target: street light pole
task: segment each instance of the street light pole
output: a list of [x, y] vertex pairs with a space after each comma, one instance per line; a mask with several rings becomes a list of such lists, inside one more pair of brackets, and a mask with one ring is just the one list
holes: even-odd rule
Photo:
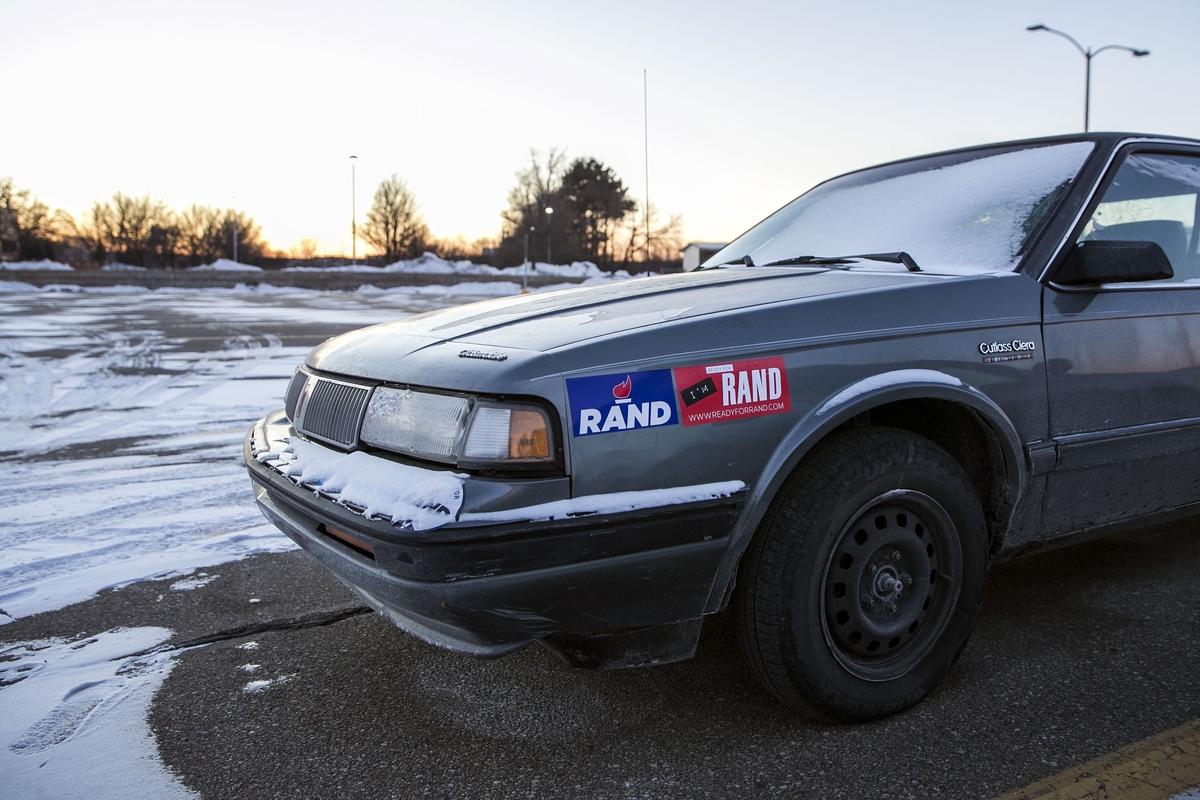
[[552, 264], [552, 250], [551, 246], [552, 234], [552, 225], [554, 209], [551, 207], [546, 207], [545, 212], [547, 216], [547, 264]]
[[[356, 156], [351, 154], [352, 178], [352, 265], [356, 265], [356, 209], [355, 172]], [[344, 249], [343, 251], [343, 259], [344, 257]]]
[[232, 256], [235, 263], [238, 261], [237, 245], [237, 228], [236, 205], [236, 195], [233, 198], [233, 206], [231, 215], [232, 223]]
[[650, 203], [648, 157], [648, 87], [647, 70], [643, 69], [644, 128], [644, 154], [645, 176], [646, 210], [645, 208], [646, 238], [645, 253], [646, 269], [649, 269], [650, 249], [651, 232], [650, 227]]
[[1150, 51], [1114, 44], [1106, 45], [1093, 51], [1090, 47], [1084, 48], [1079, 42], [1069, 35], [1065, 33], [1041, 24], [1028, 26], [1026, 30], [1031, 32], [1044, 31], [1054, 34], [1066, 39], [1084, 56], [1086, 61], [1085, 82], [1085, 124], [1084, 131], [1088, 132], [1090, 128], [1090, 89], [1091, 59], [1105, 50], [1116, 49], [1129, 51], [1135, 57], [1141, 57], [1150, 55]]
[[530, 232], [535, 228], [528, 226], [524, 235], [524, 254], [522, 280], [522, 294], [528, 293], [527, 281], [529, 266], [529, 246]]

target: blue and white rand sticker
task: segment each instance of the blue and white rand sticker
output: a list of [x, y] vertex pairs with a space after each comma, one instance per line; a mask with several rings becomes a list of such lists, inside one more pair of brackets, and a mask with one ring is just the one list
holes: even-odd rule
[[575, 437], [678, 424], [679, 416], [676, 409], [674, 388], [670, 369], [567, 379], [568, 396], [572, 417], [572, 430]]

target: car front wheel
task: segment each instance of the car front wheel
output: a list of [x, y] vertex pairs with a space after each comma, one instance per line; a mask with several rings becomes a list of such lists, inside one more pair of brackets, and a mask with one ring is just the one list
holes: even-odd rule
[[929, 440], [906, 431], [866, 427], [838, 434], [806, 460], [780, 491], [741, 563], [736, 598], [739, 640], [753, 671], [771, 693], [794, 709], [825, 720], [856, 721], [884, 716], [915, 704], [940, 681], [965, 646], [982, 600], [987, 566], [986, 528], [979, 498], [963, 469], [947, 452]]

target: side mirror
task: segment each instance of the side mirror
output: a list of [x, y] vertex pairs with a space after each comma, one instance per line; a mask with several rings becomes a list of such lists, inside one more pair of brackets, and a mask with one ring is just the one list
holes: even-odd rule
[[1174, 275], [1171, 263], [1159, 243], [1148, 241], [1116, 241], [1090, 240], [1077, 243], [1054, 279], [1057, 284], [1070, 286], [1124, 282], [1134, 282], [1171, 279]]

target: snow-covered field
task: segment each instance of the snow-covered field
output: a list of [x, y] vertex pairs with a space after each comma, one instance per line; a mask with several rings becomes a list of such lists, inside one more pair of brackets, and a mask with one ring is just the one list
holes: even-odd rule
[[[105, 589], [140, 580], [176, 575], [180, 591], [204, 583], [203, 568], [256, 553], [292, 549], [292, 543], [264, 520], [255, 506], [242, 458], [243, 435], [255, 418], [278, 406], [293, 369], [316, 342], [342, 331], [470, 300], [455, 292], [319, 293], [303, 291], [201, 290], [190, 291], [36, 290], [26, 285], [0, 284], [0, 512], [0, 624], [84, 600]], [[0, 650], [0, 797], [161, 797], [191, 796], [159, 762], [144, 718], [154, 693], [173, 666], [173, 653], [154, 649], [171, 635], [160, 627], [110, 631], [84, 640], [68, 638], [9, 644]]]
[[[287, 378], [315, 342], [333, 333], [463, 301], [457, 294], [267, 292], [206, 290], [183, 292], [0, 292], [0, 474], [5, 488], [0, 505], [0, 623], [83, 600], [105, 588], [292, 546], [256, 511], [242, 462], [242, 437], [252, 421], [280, 403]], [[302, 331], [301, 344], [289, 346], [275, 332]]]

